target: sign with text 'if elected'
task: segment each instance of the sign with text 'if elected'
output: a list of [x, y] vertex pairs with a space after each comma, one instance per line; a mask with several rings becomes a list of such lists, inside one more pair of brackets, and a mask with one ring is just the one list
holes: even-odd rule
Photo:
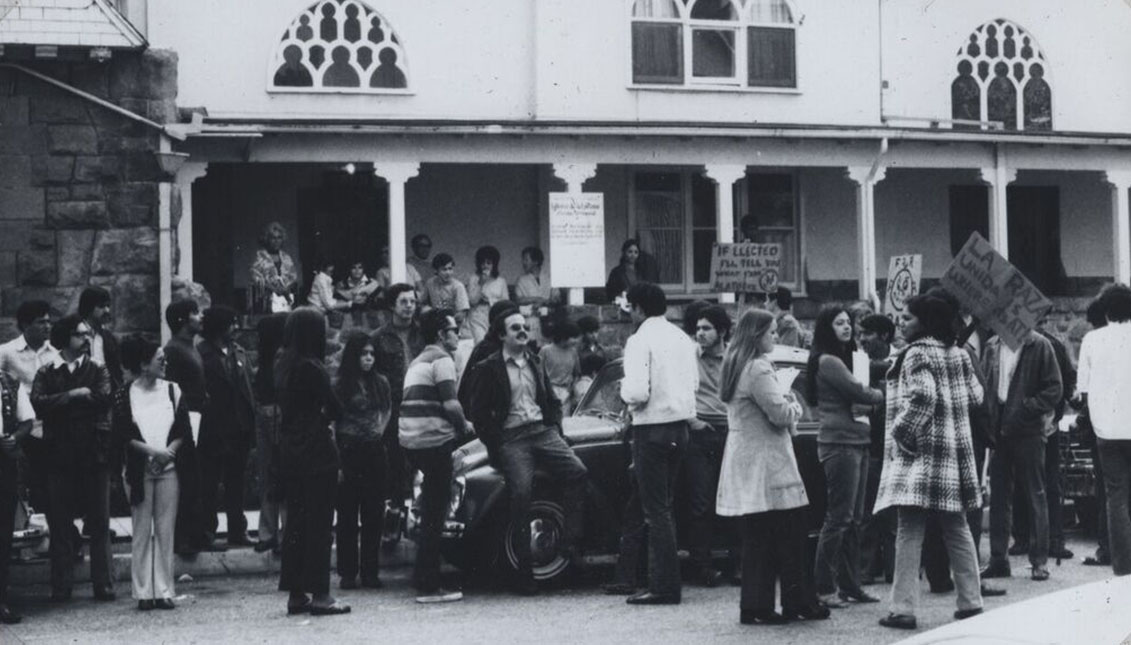
[[922, 273], [922, 256], [917, 254], [893, 256], [890, 259], [887, 285], [884, 303], [884, 313], [898, 324], [899, 320], [905, 309], [907, 300], [919, 293]]
[[605, 286], [605, 241], [603, 193], [549, 193], [549, 220], [550, 270], [554, 287], [575, 288]]
[[776, 289], [781, 271], [782, 249], [780, 244], [772, 243], [717, 243], [713, 245], [711, 268], [711, 278], [714, 290], [721, 293], [750, 293], [755, 292], [768, 293]]
[[941, 285], [953, 294], [976, 317], [995, 331], [1010, 348], [1017, 349], [1053, 304], [1015, 267], [993, 249], [987, 241], [975, 232], [959, 252], [940, 280]]

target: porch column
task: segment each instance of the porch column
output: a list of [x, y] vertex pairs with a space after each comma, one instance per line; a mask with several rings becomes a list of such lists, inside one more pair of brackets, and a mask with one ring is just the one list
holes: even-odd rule
[[[559, 179], [565, 182], [569, 193], [582, 193], [584, 182], [596, 175], [596, 163], [565, 162], [552, 164], [554, 173]], [[567, 292], [567, 305], [584, 305], [584, 288], [570, 288]]]
[[388, 227], [390, 270], [392, 283], [407, 282], [406, 268], [406, 230], [405, 183], [418, 175], [420, 166], [419, 162], [375, 162], [374, 167], [374, 174], [388, 181]]
[[1000, 158], [997, 166], [979, 169], [981, 180], [990, 187], [989, 202], [989, 230], [991, 246], [1005, 258], [1009, 258], [1007, 192], [1008, 185], [1016, 180], [1016, 169], [1007, 168], [1004, 164], [1004, 159]]
[[175, 184], [181, 195], [181, 214], [176, 229], [179, 258], [175, 273], [178, 276], [191, 280], [193, 279], [193, 186], [195, 181], [205, 176], [208, 166], [208, 162], [186, 162], [177, 173], [175, 177]]
[[1114, 259], [1114, 277], [1116, 282], [1123, 284], [1131, 284], [1131, 240], [1129, 236], [1131, 232], [1131, 223], [1129, 223], [1129, 205], [1128, 192], [1131, 187], [1131, 170], [1121, 170], [1104, 172], [1104, 179], [1112, 188], [1112, 224]]
[[857, 228], [859, 263], [859, 284], [858, 295], [861, 300], [866, 300], [875, 306], [878, 302], [876, 291], [877, 268], [876, 263], [874, 188], [886, 176], [886, 166], [849, 166], [846, 171], [846, 177], [857, 185], [856, 196]]
[[[740, 165], [707, 164], [705, 175], [716, 183], [716, 215], [717, 243], [734, 243], [734, 202], [733, 189], [734, 183], [746, 175], [746, 166]], [[734, 303], [736, 299], [735, 293], [719, 293], [719, 303]]]

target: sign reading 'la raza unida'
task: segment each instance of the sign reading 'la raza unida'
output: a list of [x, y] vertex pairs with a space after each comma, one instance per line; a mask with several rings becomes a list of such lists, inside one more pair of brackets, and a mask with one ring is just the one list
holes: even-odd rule
[[549, 193], [549, 229], [551, 274], [554, 287], [586, 287], [603, 286], [605, 282], [605, 249], [604, 204], [602, 193]]
[[941, 285], [949, 291], [981, 321], [995, 331], [1010, 348], [1017, 349], [1053, 304], [1015, 267], [993, 249], [987, 241], [975, 232], [959, 252], [940, 280]]
[[711, 277], [714, 290], [723, 293], [732, 292], [745, 293], [758, 292], [767, 293], [776, 289], [780, 274], [782, 250], [780, 244], [772, 243], [717, 243], [713, 245], [711, 271]]

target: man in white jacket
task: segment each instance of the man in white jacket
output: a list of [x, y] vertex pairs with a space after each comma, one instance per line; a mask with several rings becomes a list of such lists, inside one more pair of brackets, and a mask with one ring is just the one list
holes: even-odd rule
[[696, 416], [696, 393], [699, 381], [696, 345], [682, 330], [664, 319], [667, 307], [666, 297], [659, 287], [650, 283], [637, 283], [628, 290], [627, 298], [634, 321], [639, 322], [639, 328], [626, 342], [621, 395], [632, 413], [632, 459], [649, 537], [649, 589], [626, 599], [629, 604], [678, 604], [682, 598], [673, 509], [675, 479], [688, 442], [688, 422]]

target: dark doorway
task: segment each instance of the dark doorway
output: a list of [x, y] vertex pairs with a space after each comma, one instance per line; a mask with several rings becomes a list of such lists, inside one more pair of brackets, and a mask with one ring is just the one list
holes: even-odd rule
[[236, 294], [234, 286], [234, 241], [229, 218], [231, 214], [231, 196], [237, 194], [231, 167], [223, 164], [212, 164], [207, 175], [197, 180], [192, 188], [193, 210], [192, 228], [193, 244], [193, 280], [199, 283], [208, 291], [213, 303], [230, 306], [243, 311], [247, 304], [242, 294]]
[[988, 187], [984, 185], [952, 185], [949, 190], [950, 247], [952, 256], [957, 254], [973, 232], [977, 232], [985, 238], [989, 240], [989, 196]]
[[315, 264], [322, 257], [335, 263], [334, 281], [344, 278], [353, 262], [360, 261], [364, 263], [367, 275], [372, 276], [379, 267], [381, 248], [387, 244], [387, 184], [370, 173], [349, 174], [343, 171], [324, 172], [322, 186], [300, 190], [298, 194], [298, 248], [300, 261], [308, 274], [301, 277], [303, 296], [309, 289]]
[[1060, 197], [1059, 186], [1012, 186], [1007, 189], [1009, 260], [1046, 295], [1063, 295], [1067, 287], [1067, 278], [1061, 255], [1060, 228]]

